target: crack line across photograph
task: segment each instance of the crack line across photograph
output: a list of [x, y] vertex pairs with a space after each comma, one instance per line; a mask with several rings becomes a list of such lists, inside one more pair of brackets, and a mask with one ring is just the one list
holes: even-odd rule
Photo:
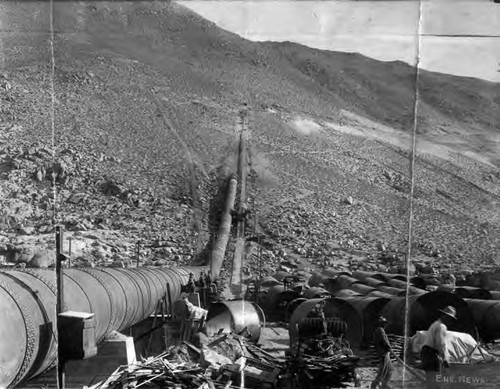
[[499, 378], [500, 261], [500, 47], [497, 35], [500, 5], [488, 0], [441, 1], [50, 1], [16, 2], [0, 0], [0, 312], [0, 388], [59, 388], [78, 389], [159, 388], [216, 389], [251, 388], [497, 388]]

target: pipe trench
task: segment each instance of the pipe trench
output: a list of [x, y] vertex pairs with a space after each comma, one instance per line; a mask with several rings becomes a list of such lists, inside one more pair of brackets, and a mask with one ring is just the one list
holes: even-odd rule
[[[56, 326], [56, 283], [54, 271], [44, 269], [0, 270], [0, 308], [3, 317], [0, 321], [0, 388], [11, 388], [28, 379], [40, 374], [55, 365], [57, 360]], [[95, 318], [95, 329], [96, 341], [99, 342], [112, 331], [121, 331], [145, 319], [154, 312], [157, 303], [167, 291], [169, 283], [172, 302], [179, 298], [181, 291], [181, 286], [187, 283], [190, 271], [196, 274], [207, 269], [203, 267], [166, 268], [156, 267], [131, 269], [109, 268], [63, 269], [64, 295], [64, 304], [63, 311], [75, 311], [93, 313]]]

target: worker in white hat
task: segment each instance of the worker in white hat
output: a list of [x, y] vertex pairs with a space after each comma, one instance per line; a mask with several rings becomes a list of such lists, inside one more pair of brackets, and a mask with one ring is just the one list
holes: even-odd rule
[[446, 344], [447, 326], [457, 320], [457, 316], [456, 309], [450, 305], [438, 311], [442, 314], [429, 328], [427, 338], [421, 350], [421, 354], [422, 368], [427, 371], [439, 371], [444, 367], [449, 367], [449, 355]]

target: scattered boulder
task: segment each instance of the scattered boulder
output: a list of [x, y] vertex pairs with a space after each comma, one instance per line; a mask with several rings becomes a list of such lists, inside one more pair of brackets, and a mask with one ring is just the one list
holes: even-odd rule
[[101, 185], [101, 190], [105, 195], [114, 196], [120, 195], [123, 191], [122, 188], [115, 183], [111, 181], [106, 181], [105, 183]]
[[35, 254], [32, 259], [28, 262], [27, 267], [34, 268], [47, 268], [53, 266], [55, 262], [55, 256], [56, 256], [55, 252], [47, 250], [43, 250], [45, 251], [40, 251]]

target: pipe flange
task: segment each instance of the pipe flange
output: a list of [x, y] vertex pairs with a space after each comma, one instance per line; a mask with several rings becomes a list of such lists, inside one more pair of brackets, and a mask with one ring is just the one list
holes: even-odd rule
[[104, 339], [107, 333], [116, 326], [117, 314], [117, 310], [113, 295], [110, 289], [104, 279], [97, 274], [93, 269], [83, 268], [78, 270], [80, 270], [90, 275], [96, 279], [102, 286], [105, 290], [108, 295], [110, 301], [111, 309], [111, 315], [109, 323], [107, 328], [103, 336], [97, 341], [99, 342]]
[[23, 378], [29, 366], [29, 362], [31, 361], [33, 354], [35, 346], [35, 337], [34, 333], [35, 331], [28, 308], [23, 304], [22, 305], [22, 300], [13, 290], [9, 288], [7, 284], [0, 280], [0, 287], [3, 289], [11, 296], [22, 313], [26, 331], [26, 351], [24, 354], [24, 358], [21, 367], [10, 385], [12, 387], [16, 386]]

